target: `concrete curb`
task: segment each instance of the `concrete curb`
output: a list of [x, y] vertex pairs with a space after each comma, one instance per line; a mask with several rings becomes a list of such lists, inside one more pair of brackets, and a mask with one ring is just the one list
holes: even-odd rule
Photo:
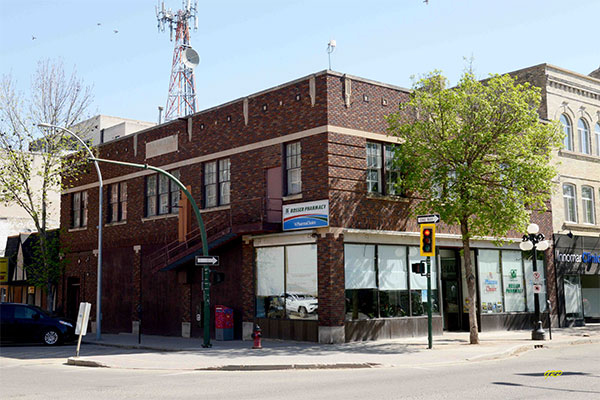
[[298, 370], [321, 369], [363, 369], [383, 367], [383, 364], [373, 363], [336, 363], [334, 364], [297, 364], [265, 365], [229, 365], [210, 367], [196, 368], [195, 371], [262, 371], [285, 370]]
[[107, 368], [111, 368], [110, 366], [96, 361], [90, 360], [86, 360], [76, 357], [71, 357], [67, 359], [67, 365], [79, 366], [86, 367]]

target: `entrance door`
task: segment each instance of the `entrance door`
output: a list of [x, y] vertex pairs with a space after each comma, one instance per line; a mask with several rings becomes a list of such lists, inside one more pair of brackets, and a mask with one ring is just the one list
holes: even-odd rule
[[462, 330], [461, 305], [462, 301], [460, 282], [461, 282], [460, 269], [460, 264], [458, 254], [455, 250], [445, 249], [440, 249], [441, 273], [441, 277], [443, 301], [444, 329], [450, 331], [458, 331]]
[[80, 279], [77, 277], [69, 277], [67, 280], [67, 303], [66, 316], [71, 319], [75, 320], [77, 319], [80, 299]]
[[584, 325], [583, 320], [583, 305], [581, 293], [581, 281], [579, 275], [564, 275], [564, 296], [567, 322], [568, 326], [579, 326]]

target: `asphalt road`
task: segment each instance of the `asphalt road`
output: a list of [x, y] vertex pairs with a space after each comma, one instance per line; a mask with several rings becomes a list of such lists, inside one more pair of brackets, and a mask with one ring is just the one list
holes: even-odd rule
[[[38, 347], [2, 347], [0, 361], [0, 399], [258, 399], [262, 400], [313, 399], [446, 399], [600, 399], [600, 344], [586, 344], [530, 351], [509, 359], [439, 366], [383, 368], [352, 370], [302, 370], [259, 372], [156, 371], [92, 368], [69, 366], [65, 364], [66, 358], [74, 354], [74, 346], [54, 348]], [[107, 354], [129, 352], [127, 350], [87, 345], [86, 353]], [[544, 376], [547, 370], [563, 371], [561, 376]], [[160, 358], [169, 354], [158, 354]]]

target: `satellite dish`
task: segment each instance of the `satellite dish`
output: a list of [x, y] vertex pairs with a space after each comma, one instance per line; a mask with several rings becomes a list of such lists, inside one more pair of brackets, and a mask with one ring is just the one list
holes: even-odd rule
[[185, 66], [189, 68], [194, 68], [199, 64], [200, 60], [200, 58], [198, 54], [195, 50], [190, 47], [187, 47], [183, 53], [182, 57], [182, 61]]

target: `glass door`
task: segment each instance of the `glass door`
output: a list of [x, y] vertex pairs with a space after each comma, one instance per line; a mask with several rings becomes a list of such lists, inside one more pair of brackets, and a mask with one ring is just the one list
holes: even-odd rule
[[453, 331], [461, 330], [461, 300], [462, 300], [460, 284], [460, 263], [457, 258], [458, 254], [455, 250], [445, 249], [440, 249], [441, 277], [443, 296], [444, 330]]
[[564, 275], [564, 294], [566, 317], [569, 324], [577, 324], [583, 321], [583, 306], [581, 293], [581, 281], [579, 275]]

